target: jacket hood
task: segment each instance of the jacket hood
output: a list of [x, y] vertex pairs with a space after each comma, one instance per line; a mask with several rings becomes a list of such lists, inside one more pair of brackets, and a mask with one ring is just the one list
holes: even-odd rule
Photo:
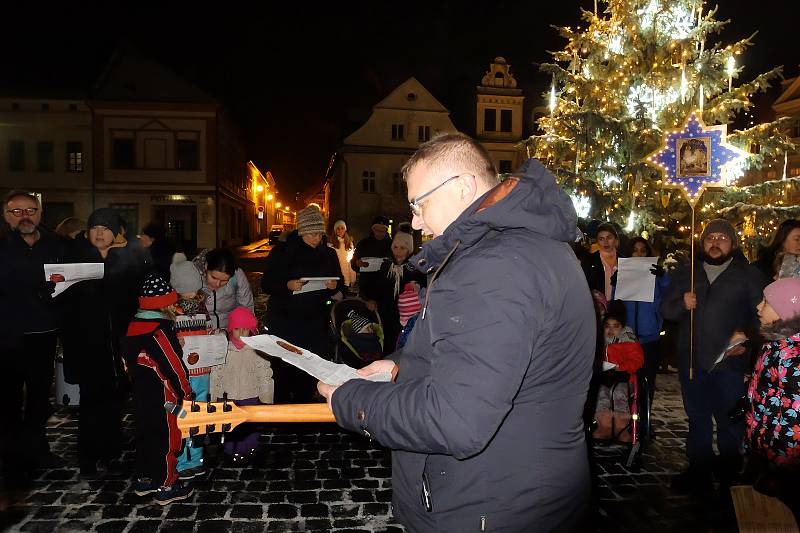
[[469, 247], [479, 241], [489, 232], [511, 229], [525, 229], [549, 239], [565, 242], [574, 242], [577, 228], [577, 216], [570, 197], [556, 184], [555, 177], [537, 160], [529, 159], [512, 175], [479, 198], [456, 219], [440, 236], [425, 244], [420, 253], [410, 260], [418, 269], [425, 271], [440, 264], [449, 252], [457, 245]]
[[780, 320], [761, 328], [761, 333], [766, 340], [770, 341], [777, 341], [790, 338], [800, 333], [800, 316], [796, 316], [787, 320]]

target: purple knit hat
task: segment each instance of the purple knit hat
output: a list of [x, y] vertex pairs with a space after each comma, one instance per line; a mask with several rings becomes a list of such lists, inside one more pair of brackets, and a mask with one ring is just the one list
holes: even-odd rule
[[773, 282], [764, 289], [764, 297], [770, 305], [776, 312], [782, 320], [788, 320], [800, 314], [800, 278], [784, 278]]

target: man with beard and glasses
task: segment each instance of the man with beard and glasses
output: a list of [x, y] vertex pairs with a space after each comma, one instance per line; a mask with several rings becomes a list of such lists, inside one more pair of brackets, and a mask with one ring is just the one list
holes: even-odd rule
[[3, 451], [3, 472], [10, 485], [26, 479], [31, 469], [38, 467], [54, 467], [64, 462], [50, 451], [45, 431], [46, 421], [51, 414], [50, 393], [53, 378], [57, 336], [60, 325], [59, 312], [51, 296], [56, 284], [45, 281], [44, 264], [64, 262], [67, 243], [62, 237], [40, 226], [42, 207], [37, 197], [25, 191], [11, 191], [3, 201], [3, 214], [9, 230], [0, 240], [0, 272], [3, 282], [0, 286], [0, 321], [3, 331], [0, 341], [0, 356], [3, 362], [0, 383], [8, 413], [8, 423], [4, 428]]
[[[665, 319], [679, 322], [680, 328], [678, 347], [680, 378], [684, 406], [689, 422], [686, 446], [689, 468], [673, 479], [672, 490], [679, 492], [710, 490], [713, 475], [719, 481], [724, 494], [735, 479], [741, 465], [740, 448], [744, 433], [744, 421], [735, 421], [729, 415], [746, 391], [744, 376], [752, 370], [748, 355], [753, 346], [734, 344], [755, 334], [758, 324], [756, 307], [760, 302], [765, 280], [757, 269], [749, 265], [739, 250], [737, 235], [730, 223], [720, 218], [708, 222], [701, 235], [694, 270], [695, 288], [691, 291], [691, 278], [688, 266], [677, 271], [663, 298], [661, 310]], [[712, 445], [712, 419], [716, 422], [719, 456], [715, 455]], [[690, 346], [691, 309], [694, 313], [691, 358]]]

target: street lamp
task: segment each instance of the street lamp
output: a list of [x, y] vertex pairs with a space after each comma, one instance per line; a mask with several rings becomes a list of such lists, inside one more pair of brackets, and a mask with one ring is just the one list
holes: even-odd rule
[[282, 205], [282, 203], [280, 202], [276, 202], [276, 208], [280, 209]]
[[260, 185], [257, 185], [256, 189], [258, 192], [262, 192], [264, 189], [263, 185], [259, 184]]
[[274, 196], [272, 193], [268, 193], [267, 196], [267, 200], [269, 201], [273, 200]]

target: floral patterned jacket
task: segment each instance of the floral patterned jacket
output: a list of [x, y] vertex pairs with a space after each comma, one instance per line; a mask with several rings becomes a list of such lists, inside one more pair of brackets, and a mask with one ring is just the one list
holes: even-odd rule
[[757, 361], [748, 390], [749, 409], [746, 415], [747, 426], [744, 447], [746, 452], [760, 455], [776, 465], [787, 466], [800, 466], [800, 316], [787, 321], [781, 321], [761, 330], [767, 340]]

